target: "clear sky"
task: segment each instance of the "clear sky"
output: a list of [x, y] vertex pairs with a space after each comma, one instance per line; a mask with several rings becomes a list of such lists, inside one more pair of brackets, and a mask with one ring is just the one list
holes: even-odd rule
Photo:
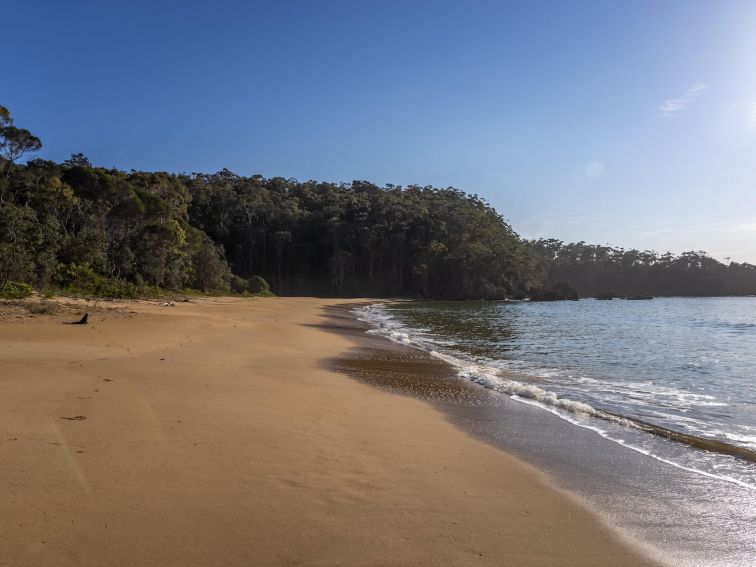
[[4, 52], [0, 66], [0, 104], [7, 105], [18, 123], [43, 138], [42, 157], [59, 160], [82, 151], [97, 165], [180, 172], [211, 172], [226, 167], [238, 173], [336, 181], [365, 179], [380, 183], [453, 186], [484, 197], [525, 237], [546, 237], [663, 251], [707, 250], [719, 258], [756, 262], [756, 2], [748, 0], [517, 1], [238, 1], [47, 1], [6, 3], [1, 11]]

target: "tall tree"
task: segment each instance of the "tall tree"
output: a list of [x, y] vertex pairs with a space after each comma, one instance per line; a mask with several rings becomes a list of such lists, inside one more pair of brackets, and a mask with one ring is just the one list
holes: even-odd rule
[[[1, 164], [0, 173], [4, 182], [6, 183], [15, 162], [25, 154], [29, 152], [38, 151], [42, 146], [40, 139], [25, 129], [16, 127], [7, 108], [0, 105], [0, 166]], [[3, 205], [4, 186], [0, 188], [0, 205]]]

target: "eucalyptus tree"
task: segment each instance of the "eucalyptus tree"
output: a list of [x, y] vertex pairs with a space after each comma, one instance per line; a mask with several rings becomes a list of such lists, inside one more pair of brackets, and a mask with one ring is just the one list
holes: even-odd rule
[[42, 146], [40, 139], [34, 135], [27, 129], [16, 127], [8, 109], [0, 104], [0, 180], [0, 207], [5, 203], [5, 188], [15, 162], [28, 152], [38, 151]]

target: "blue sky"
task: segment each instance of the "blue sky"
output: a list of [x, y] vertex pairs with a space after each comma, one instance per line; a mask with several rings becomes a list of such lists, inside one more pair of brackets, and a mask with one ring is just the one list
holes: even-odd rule
[[701, 248], [720, 258], [756, 262], [756, 3], [744, 0], [664, 0], [544, 2], [360, 1], [192, 2], [102, 2], [16, 2], [3, 7], [5, 56], [0, 74], [0, 103], [9, 107], [17, 122], [43, 138], [42, 157], [59, 160], [81, 151], [98, 165], [186, 172], [230, 169], [238, 173], [336, 181], [367, 179], [378, 183], [451, 185], [486, 198], [522, 235], [678, 252]]

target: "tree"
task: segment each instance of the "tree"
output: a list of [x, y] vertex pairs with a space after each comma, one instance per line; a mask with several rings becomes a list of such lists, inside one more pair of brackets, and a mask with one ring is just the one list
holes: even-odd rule
[[751, 264], [744, 270], [737, 263], [724, 264], [710, 257], [703, 251], [685, 252], [677, 256], [668, 252], [663, 254], [650, 251], [627, 250], [587, 244], [583, 242], [567, 244], [554, 240], [540, 240], [528, 243], [539, 257], [547, 273], [546, 286], [555, 290], [557, 283], [564, 282], [576, 289], [581, 296], [593, 296], [604, 293], [619, 296], [676, 295], [691, 296], [736, 295], [751, 294], [756, 288], [756, 280], [752, 276]]
[[[126, 171], [96, 167], [82, 154], [75, 154], [61, 164], [39, 158], [16, 164], [25, 153], [40, 148], [39, 140], [25, 130], [15, 128], [8, 109], [0, 107], [0, 252], [0, 281], [22, 281], [43, 287], [49, 283], [97, 290], [133, 292], [141, 284], [173, 289], [188, 286], [204, 290], [227, 290], [231, 281], [239, 291], [251, 280], [273, 282], [277, 293], [352, 296], [405, 296], [446, 299], [501, 298], [541, 292], [574, 289], [582, 296], [606, 292], [621, 295], [747, 294], [756, 292], [756, 265], [732, 263], [725, 265], [699, 251], [676, 255], [550, 240], [523, 241], [500, 214], [480, 197], [449, 187], [376, 185], [367, 181], [336, 183], [237, 175], [229, 171], [175, 175], [163, 172]], [[80, 274], [76, 279], [62, 277], [68, 273]]]
[[189, 239], [191, 246], [191, 263], [192, 267], [190, 285], [195, 288], [203, 291], [216, 290], [221, 290], [225, 291], [229, 289], [230, 271], [223, 258], [222, 251], [203, 233], [199, 231], [191, 231]]
[[76, 167], [91, 168], [92, 165], [89, 159], [82, 153], [77, 153], [71, 155], [69, 159], [65, 160], [62, 165], [67, 168]]
[[[0, 161], [3, 165], [0, 169], [0, 174], [6, 183], [15, 162], [26, 153], [39, 150], [42, 146], [40, 139], [33, 135], [30, 131], [15, 126], [7, 108], [0, 105]], [[0, 205], [3, 204], [4, 191], [0, 190]]]

